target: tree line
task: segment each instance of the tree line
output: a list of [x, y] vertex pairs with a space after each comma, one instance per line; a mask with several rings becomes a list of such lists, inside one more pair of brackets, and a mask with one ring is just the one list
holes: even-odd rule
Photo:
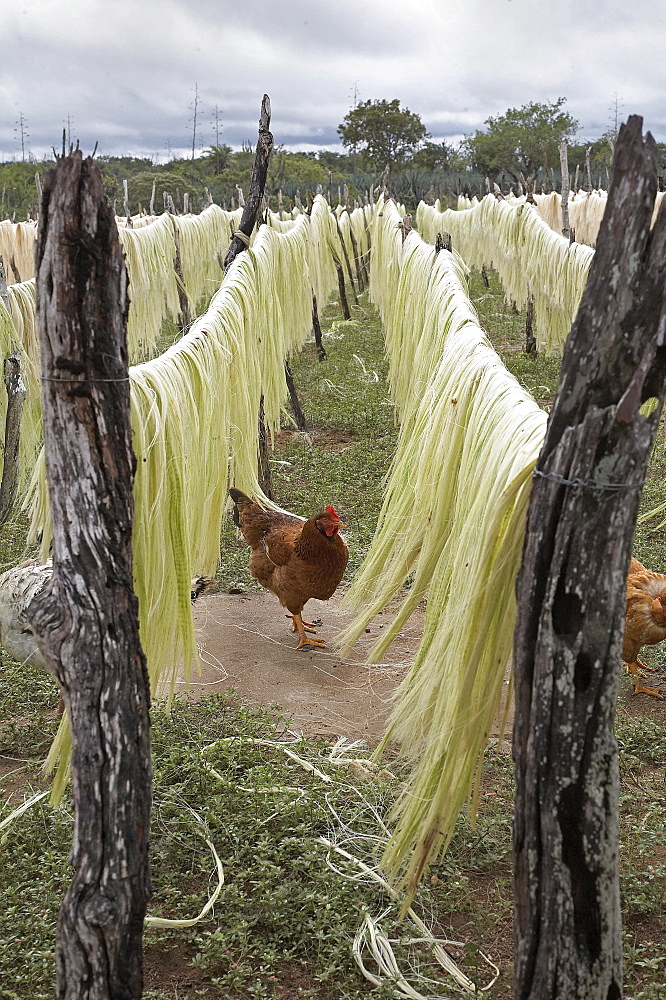
[[[290, 152], [278, 146], [272, 158], [265, 191], [272, 209], [306, 202], [306, 192], [321, 188], [332, 201], [362, 199], [377, 183], [387, 164], [390, 168], [390, 191], [412, 209], [421, 200], [452, 199], [461, 194], [482, 196], [493, 183], [505, 191], [522, 187], [550, 191], [560, 185], [558, 144], [568, 142], [571, 178], [580, 188], [588, 183], [586, 161], [592, 186], [606, 185], [616, 134], [613, 127], [591, 142], [576, 141], [579, 124], [565, 109], [565, 97], [551, 102], [531, 102], [487, 119], [483, 128], [465, 137], [459, 145], [433, 141], [420, 116], [396, 100], [369, 100], [356, 103], [337, 128], [344, 151]], [[157, 164], [147, 157], [97, 156], [107, 195], [115, 202], [118, 214], [124, 214], [123, 182], [127, 180], [130, 213], [148, 212], [152, 199], [156, 213], [163, 211], [165, 194], [172, 198], [177, 211], [198, 211], [211, 199], [229, 209], [239, 205], [240, 192], [248, 191], [253, 155], [251, 147], [235, 151], [226, 143], [209, 146], [200, 156]], [[37, 213], [38, 198], [35, 175], [53, 161], [0, 163], [0, 217], [22, 220]], [[666, 174], [666, 142], [657, 144], [660, 184]]]

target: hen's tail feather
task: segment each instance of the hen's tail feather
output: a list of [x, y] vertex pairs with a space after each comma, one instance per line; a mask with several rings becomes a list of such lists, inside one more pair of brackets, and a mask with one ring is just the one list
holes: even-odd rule
[[246, 494], [239, 490], [233, 487], [228, 490], [229, 495], [234, 503], [233, 515], [232, 515], [235, 525], [240, 528], [239, 512], [238, 507], [239, 504], [251, 504], [253, 501]]
[[241, 491], [235, 488], [231, 487], [228, 491], [229, 495], [235, 504], [242, 503], [252, 503], [251, 498]]

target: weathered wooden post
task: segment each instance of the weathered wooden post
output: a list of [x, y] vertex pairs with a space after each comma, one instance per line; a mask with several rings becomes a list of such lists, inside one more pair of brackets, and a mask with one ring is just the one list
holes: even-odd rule
[[182, 258], [180, 244], [180, 238], [178, 226], [175, 215], [170, 212], [169, 215], [172, 227], [174, 240], [174, 270], [175, 270], [181, 320], [181, 333], [186, 331], [189, 327], [191, 323], [191, 315], [189, 305], [189, 301], [187, 293], [182, 265]]
[[9, 301], [7, 287], [7, 281], [3, 258], [0, 253], [0, 299], [4, 305], [6, 310], [9, 311]]
[[284, 365], [285, 377], [290, 399], [290, 403], [295, 422], [298, 430], [302, 432], [307, 432], [307, 423], [301, 406], [292, 372], [288, 360], [284, 360]]
[[537, 343], [534, 331], [534, 297], [528, 288], [525, 321], [525, 353], [528, 355], [537, 354]]
[[570, 187], [570, 182], [568, 164], [567, 146], [566, 142], [559, 143], [559, 149], [562, 181], [561, 188], [562, 233], [566, 238], [570, 238], [570, 232], [568, 203]]
[[[271, 107], [268, 95], [263, 95], [260, 115], [258, 140], [256, 148], [247, 200], [242, 199], [243, 211], [238, 230], [234, 232], [223, 264], [225, 272], [238, 254], [249, 246], [250, 240], [262, 202], [270, 157], [273, 146], [273, 137], [270, 131]], [[269, 453], [264, 411], [264, 399], [261, 395], [258, 422], [258, 469], [259, 483], [264, 493], [270, 500], [273, 496], [272, 479], [269, 461]], [[292, 401], [296, 391], [290, 369], [287, 377], [287, 364], [285, 361], [285, 377]], [[237, 186], [239, 200], [243, 198], [241, 189]]]
[[18, 490], [20, 466], [19, 462], [20, 430], [23, 408], [27, 393], [21, 370], [20, 356], [16, 353], [6, 358], [4, 364], [5, 372], [4, 379], [7, 392], [7, 408], [6, 413], [2, 479], [0, 483], [0, 528], [8, 521], [14, 505]]
[[130, 210], [128, 190], [128, 180], [124, 178], [123, 182], [124, 204], [124, 210], [126, 219], [126, 223], [129, 228], [133, 227], [132, 226], [131, 212]]
[[56, 939], [57, 993], [60, 1000], [134, 1000], [142, 995], [142, 926], [150, 891], [148, 856], [152, 774], [149, 729], [149, 683], [138, 631], [138, 609], [132, 581], [132, 488], [136, 464], [131, 445], [126, 334], [127, 279], [115, 221], [104, 193], [101, 177], [93, 162], [74, 151], [45, 176], [37, 245], [37, 308], [42, 364], [42, 396], [46, 465], [53, 529], [53, 574], [46, 588], [27, 609], [40, 649], [57, 676], [65, 697], [72, 733], [72, 789], [75, 823], [71, 860], [76, 873], [60, 910]]
[[351, 320], [351, 315], [346, 294], [344, 275], [342, 266], [338, 258], [333, 253], [333, 258], [337, 274], [340, 300], [340, 303], [344, 320]]
[[341, 247], [352, 295], [354, 300], [354, 304], [358, 305], [358, 300], [355, 286], [348, 252], [339, 223], [338, 217], [337, 217], [334, 212], [332, 213], [335, 223], [338, 237]]
[[[534, 479], [522, 563], [517, 585], [518, 615], [515, 637], [516, 712], [513, 745], [516, 768], [516, 796], [514, 820], [516, 975], [516, 1000], [618, 1000], [621, 996], [621, 928], [618, 871], [618, 759], [613, 729], [625, 615], [625, 586], [635, 522], [648, 458], [659, 420], [666, 379], [666, 210], [649, 231], [657, 185], [656, 147], [651, 135], [642, 138], [642, 118], [633, 115], [618, 135], [608, 200], [587, 285], [565, 348], [560, 383]], [[649, 418], [639, 414], [641, 404], [654, 396], [661, 401]]]
[[[269, 96], [264, 94], [261, 107], [258, 140], [256, 148], [247, 200], [242, 201], [243, 212], [239, 226], [233, 236], [224, 261], [224, 270], [228, 268], [237, 255], [248, 246], [259, 211], [264, 190], [270, 157], [273, 147], [273, 137], [270, 131], [271, 108]], [[243, 191], [237, 186], [240, 198]]]
[[15, 283], [22, 283], [22, 278], [19, 269], [16, 263], [14, 254], [12, 252], [9, 256], [9, 264], [14, 276]]
[[313, 294], [312, 303], [313, 303], [312, 314], [313, 331], [318, 360], [322, 361], [326, 359], [327, 355], [323, 342], [322, 330], [319, 318], [316, 298]]

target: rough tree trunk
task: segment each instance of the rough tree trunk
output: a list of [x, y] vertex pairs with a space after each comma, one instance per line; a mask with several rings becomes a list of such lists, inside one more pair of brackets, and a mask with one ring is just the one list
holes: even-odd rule
[[516, 713], [513, 737], [517, 788], [514, 820], [516, 972], [516, 1000], [617, 1000], [621, 995], [621, 932], [618, 878], [618, 761], [613, 729], [625, 611], [625, 584], [640, 493], [661, 406], [647, 419], [638, 410], [648, 397], [663, 397], [666, 374], [666, 213], [663, 209], [651, 234], [650, 224], [657, 184], [655, 143], [649, 135], [642, 140], [642, 119], [633, 115], [619, 133], [606, 210], [587, 287], [565, 348], [560, 384], [534, 480], [522, 564], [517, 586], [518, 614], [515, 638]]
[[68, 1000], [135, 1000], [142, 993], [142, 929], [150, 888], [148, 857], [152, 771], [149, 732], [149, 683], [138, 632], [138, 610], [132, 582], [132, 488], [135, 466], [131, 443], [126, 335], [127, 279], [115, 222], [96, 166], [75, 151], [46, 175], [37, 248], [37, 306], [42, 364], [42, 397], [46, 462], [53, 527], [53, 574], [46, 590], [33, 601], [28, 611], [40, 648], [62, 686], [72, 731], [72, 794], [76, 820], [71, 858], [75, 874], [59, 914], [56, 943], [57, 995]]

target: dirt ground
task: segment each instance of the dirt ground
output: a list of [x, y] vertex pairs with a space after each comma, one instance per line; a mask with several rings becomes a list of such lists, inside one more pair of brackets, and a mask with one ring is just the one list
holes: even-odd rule
[[[303, 615], [308, 622], [322, 621], [316, 634], [328, 644], [326, 649], [307, 647], [297, 651], [298, 636], [290, 631], [291, 623], [273, 594], [263, 592], [238, 594], [219, 593], [200, 596], [194, 607], [194, 617], [201, 654], [202, 675], [191, 677], [190, 692], [193, 697], [234, 687], [248, 707], [277, 704], [291, 720], [291, 728], [307, 735], [343, 736], [375, 743], [381, 737], [391, 706], [392, 696], [416, 651], [423, 627], [423, 612], [417, 609], [404, 631], [395, 639], [382, 664], [369, 666], [363, 661], [371, 646], [381, 634], [383, 618], [391, 622], [391, 610], [379, 615], [346, 660], [336, 654], [336, 638], [353, 617], [340, 607], [341, 591], [328, 602], [310, 600]], [[185, 692], [185, 683], [181, 681], [178, 689]]]
[[[291, 729], [305, 734], [366, 740], [372, 745], [381, 739], [392, 704], [392, 697], [413, 659], [422, 634], [424, 609], [417, 609], [380, 664], [366, 665], [366, 654], [397, 611], [398, 603], [379, 614], [345, 660], [336, 653], [336, 639], [353, 616], [341, 608], [342, 588], [327, 602], [309, 601], [304, 614], [307, 621], [319, 623], [316, 634], [328, 644], [326, 649], [308, 647], [297, 651], [297, 636], [290, 631], [291, 624], [275, 597], [266, 591], [240, 594], [219, 593], [200, 596], [193, 609], [202, 665], [201, 676], [193, 675], [188, 689], [193, 698], [200, 697], [203, 693], [234, 688], [249, 708], [277, 704], [290, 720]], [[632, 698], [629, 678], [622, 679], [620, 700], [630, 715], [664, 719], [666, 702], [643, 695]], [[513, 717], [512, 705], [501, 749], [508, 751]], [[651, 682], [664, 681], [659, 675], [651, 675]], [[188, 690], [181, 679], [176, 690]]]

